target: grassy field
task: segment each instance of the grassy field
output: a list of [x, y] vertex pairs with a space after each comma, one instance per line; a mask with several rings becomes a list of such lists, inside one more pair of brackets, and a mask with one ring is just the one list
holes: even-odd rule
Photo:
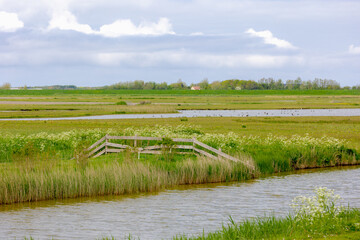
[[118, 114], [141, 113], [168, 113], [175, 112], [179, 110], [218, 109], [289, 109], [312, 108], [316, 109], [323, 108], [360, 108], [360, 90], [314, 90], [310, 91], [270, 90], [238, 91], [230, 90], [226, 91], [206, 90], [201, 91], [181, 90], [68, 90], [43, 90], [39, 91], [23, 90], [0, 90], [0, 118], [50, 117], [61, 117]]
[[13, 96], [20, 95], [18, 96], [27, 95], [32, 96], [37, 95], [41, 96], [62, 95], [85, 94], [99, 95], [106, 94], [110, 95], [117, 94], [123, 94], [146, 95], [196, 95], [200, 94], [209, 95], [360, 95], [360, 91], [358, 90], [315, 90], [207, 90], [193, 91], [184, 89], [160, 90], [109, 90], [101, 89], [93, 90], [80, 89], [76, 90], [0, 90], [0, 96], [4, 96], [8, 95]]
[[61, 121], [0, 121], [0, 134], [20, 134], [24, 135], [33, 134], [41, 132], [54, 133], [58, 133], [71, 130], [101, 129], [105, 130], [109, 128], [119, 130], [130, 127], [150, 127], [155, 125], [164, 126], [170, 126], [174, 127], [180, 124], [187, 126], [195, 126], [205, 133], [224, 133], [233, 132], [245, 136], [256, 136], [265, 137], [269, 135], [290, 137], [295, 134], [302, 136], [308, 135], [319, 138], [324, 136], [347, 140], [350, 147], [360, 150], [360, 117], [250, 117], [246, 118], [224, 117], [218, 117], [210, 118], [202, 117], [204, 118], [172, 119], [161, 119], [101, 120], [87, 120], [75, 121], [71, 120]]

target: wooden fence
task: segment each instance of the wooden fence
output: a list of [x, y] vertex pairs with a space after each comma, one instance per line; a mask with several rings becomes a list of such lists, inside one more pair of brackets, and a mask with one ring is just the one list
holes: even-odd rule
[[[195, 138], [190, 139], [178, 138], [172, 138], [171, 140], [173, 144], [169, 145], [161, 144], [167, 138], [155, 137], [127, 136], [112, 136], [106, 135], [86, 149], [87, 157], [97, 157], [104, 154], [111, 153], [118, 153], [127, 150], [138, 153], [138, 158], [140, 158], [140, 154], [163, 154], [165, 149], [170, 152], [173, 151], [177, 154], [200, 154], [208, 157], [212, 159], [216, 159], [223, 158], [231, 161], [243, 163], [246, 166], [254, 170], [254, 166], [246, 162], [222, 152], [221, 149], [216, 149], [206, 144], [199, 141]], [[111, 142], [111, 140], [128, 140], [133, 141], [133, 146]], [[149, 141], [156, 141], [161, 145], [155, 145], [149, 146]], [[143, 147], [141, 143], [143, 141], [148, 141], [147, 146]]]

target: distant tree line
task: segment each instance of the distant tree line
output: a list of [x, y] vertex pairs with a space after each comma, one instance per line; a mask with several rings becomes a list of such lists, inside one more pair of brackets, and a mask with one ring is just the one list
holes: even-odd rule
[[291, 90], [307, 90], [330, 89], [360, 89], [360, 85], [349, 87], [348, 86], [341, 88], [339, 83], [335, 80], [327, 79], [316, 78], [313, 80], [309, 80], [305, 81], [300, 78], [293, 80], [288, 80], [284, 81], [281, 79], [276, 80], [272, 78], [263, 78], [257, 81], [251, 80], [246, 80], [232, 79], [221, 81], [216, 81], [209, 83], [208, 79], [203, 79], [202, 81], [188, 85], [180, 79], [177, 82], [169, 84], [165, 82], [161, 83], [151, 82], [145, 82], [141, 80], [130, 81], [126, 82], [120, 82], [103, 88], [108, 89], [176, 89], [189, 89], [193, 86], [200, 86], [201, 89], [224, 90], [269, 90], [267, 89], [276, 90], [288, 89]]
[[[136, 90], [141, 89], [164, 89], [162, 90], [168, 89], [172, 89], [172, 87], [171, 87], [173, 84], [168, 85], [166, 82], [161, 83], [151, 82], [145, 82], [142, 80], [137, 80], [133, 81], [121, 82], [108, 86], [103, 87], [106, 89], [132, 89]], [[181, 87], [187, 88], [186, 84], [184, 82], [184, 86]]]
[[[213, 90], [281, 90], [285, 89], [292, 90], [309, 90], [332, 89], [354, 89], [360, 90], [360, 85], [352, 86], [353, 87], [347, 86], [341, 88], [339, 83], [336, 80], [316, 78], [313, 80], [309, 80], [305, 81], [300, 78], [293, 80], [289, 80], [283, 81], [282, 79], [264, 78], [256, 81], [254, 80], [246, 80], [232, 79], [221, 81], [210, 82], [205, 77], [202, 81], [188, 85], [180, 79], [177, 82], [169, 84], [165, 82], [160, 83], [152, 82], [145, 82], [142, 80], [129, 81], [125, 82], [121, 82], [111, 85], [102, 87], [90, 88], [79, 88], [74, 85], [58, 85], [35, 87], [29, 87], [25, 86], [18, 89], [58, 89], [62, 90], [85, 89], [110, 89], [114, 90], [121, 89], [146, 90], [156, 90], [179, 89], [189, 89], [194, 86], [198, 86], [204, 90], [210, 89]], [[0, 85], [0, 89], [11, 89], [11, 83], [5, 83]]]

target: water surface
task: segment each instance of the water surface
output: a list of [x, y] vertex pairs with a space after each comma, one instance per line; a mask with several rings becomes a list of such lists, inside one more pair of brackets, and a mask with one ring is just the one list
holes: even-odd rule
[[314, 186], [323, 186], [333, 189], [344, 198], [344, 202], [354, 207], [360, 207], [360, 167], [348, 167], [333, 169], [300, 171], [294, 174], [274, 176], [242, 182], [223, 184], [211, 184], [184, 186], [154, 194], [143, 194], [127, 196], [115, 196], [57, 201], [46, 201], [35, 203], [16, 204], [0, 206], [0, 236], [6, 239], [22, 238], [30, 235], [38, 239], [95, 239], [104, 236], [113, 236], [121, 239], [128, 234], [143, 239], [168, 239], [175, 235], [184, 233], [192, 235], [219, 229], [223, 223], [227, 224], [230, 214], [235, 221], [240, 221], [247, 218], [271, 214], [282, 215], [287, 214], [290, 210], [289, 204], [293, 198], [299, 195], [311, 194]]
[[265, 117], [269, 116], [276, 117], [287, 117], [296, 116], [300, 117], [311, 116], [360, 116], [360, 108], [356, 108], [352, 109], [297, 109], [275, 110], [187, 110], [179, 111], [179, 113], [148, 114], [122, 114], [104, 115], [92, 116], [70, 117], [44, 118], [18, 118], [0, 119], [4, 121], [10, 121], [25, 120], [29, 121], [42, 120], [40, 121], [49, 120], [80, 120], [103, 119], [137, 119], [141, 118], [146, 119], [157, 118], [161, 118], [202, 117]]

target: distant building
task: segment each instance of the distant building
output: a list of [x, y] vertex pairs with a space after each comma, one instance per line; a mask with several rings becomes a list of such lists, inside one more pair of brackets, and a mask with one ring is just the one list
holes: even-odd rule
[[191, 90], [201, 90], [201, 87], [199, 86], [193, 86], [192, 85]]

